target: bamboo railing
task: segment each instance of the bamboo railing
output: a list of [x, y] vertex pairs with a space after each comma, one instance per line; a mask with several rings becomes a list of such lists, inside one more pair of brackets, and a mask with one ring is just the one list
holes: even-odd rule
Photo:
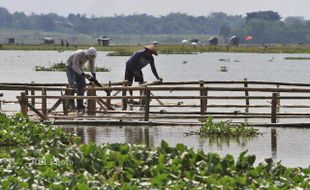
[[[20, 106], [19, 111], [35, 119], [44, 120], [72, 120], [76, 119], [93, 120], [137, 120], [154, 122], [162, 120], [174, 122], [177, 120], [183, 122], [186, 120], [192, 120], [205, 119], [211, 116], [218, 119], [229, 119], [233, 120], [248, 119], [258, 120], [263, 119], [265, 123], [276, 123], [284, 119], [293, 119], [297, 120], [304, 119], [310, 119], [310, 84], [260, 81], [251, 81], [246, 79], [241, 81], [196, 81], [174, 82], [163, 82], [157, 81], [150, 83], [146, 83], [139, 86], [128, 86], [127, 81], [104, 83], [102, 87], [87, 86], [85, 96], [75, 96], [71, 93], [72, 89], [66, 87], [66, 83], [0, 83], [0, 90], [4, 92], [9, 91], [13, 91], [18, 93], [16, 97]], [[87, 100], [87, 114], [83, 115], [79, 115], [74, 112], [70, 112], [68, 108], [68, 102], [74, 99], [82, 99]], [[128, 91], [133, 91], [134, 95], [130, 96]], [[2, 105], [10, 100], [2, 100]]]

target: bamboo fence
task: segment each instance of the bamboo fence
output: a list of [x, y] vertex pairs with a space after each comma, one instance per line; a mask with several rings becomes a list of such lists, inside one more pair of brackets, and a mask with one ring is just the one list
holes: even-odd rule
[[[1, 101], [1, 105], [2, 112], [6, 112], [4, 105], [18, 103], [19, 107], [10, 111], [13, 112], [21, 112], [35, 120], [74, 123], [81, 121], [100, 123], [97, 121], [117, 121], [121, 122], [130, 121], [134, 122], [139, 121], [148, 122], [152, 123], [157, 122], [182, 123], [186, 121], [199, 123], [200, 120], [204, 120], [211, 116], [216, 119], [222, 120], [227, 119], [235, 121], [248, 121], [252, 120], [259, 124], [272, 124], [281, 123], [281, 121], [289, 121], [292, 123], [298, 123], [306, 121], [310, 122], [310, 84], [262, 81], [252, 81], [245, 79], [240, 81], [197, 81], [165, 82], [155, 81], [151, 83], [147, 83], [137, 86], [129, 86], [126, 81], [104, 83], [101, 87], [96, 87], [91, 84], [87, 86], [85, 96], [75, 96], [72, 89], [67, 87], [65, 83], [0, 83], [0, 89], [3, 94]], [[81, 115], [76, 112], [69, 109], [69, 102], [77, 99], [83, 99], [87, 104], [86, 114]], [[16, 99], [6, 100], [5, 96], [8, 91], [13, 91], [16, 95]], [[128, 94], [132, 91], [133, 95]]]

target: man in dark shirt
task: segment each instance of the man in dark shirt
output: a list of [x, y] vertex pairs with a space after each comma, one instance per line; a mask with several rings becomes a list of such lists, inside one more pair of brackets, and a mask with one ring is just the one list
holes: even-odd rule
[[155, 66], [154, 59], [152, 55], [158, 55], [156, 45], [152, 44], [148, 45], [146, 45], [143, 50], [134, 53], [129, 59], [126, 63], [125, 80], [127, 80], [130, 84], [131, 86], [133, 83], [133, 79], [141, 84], [144, 82], [142, 70], [146, 65], [150, 64], [152, 72], [157, 79], [162, 81], [162, 78], [159, 77]]

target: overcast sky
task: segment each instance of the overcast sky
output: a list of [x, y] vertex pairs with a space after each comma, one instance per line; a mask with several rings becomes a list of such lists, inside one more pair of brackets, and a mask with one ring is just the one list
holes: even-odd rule
[[284, 18], [288, 16], [301, 16], [308, 20], [310, 17], [310, 0], [0, 0], [0, 6], [8, 9], [12, 13], [16, 11], [24, 12], [28, 14], [34, 13], [38, 14], [43, 13], [45, 14], [50, 13], [56, 13], [60, 15], [66, 16], [70, 13], [76, 13], [85, 14], [88, 16], [103, 16], [126, 15], [146, 13], [150, 15], [159, 16], [166, 15], [171, 12], [178, 12], [185, 13], [196, 16], [206, 16], [213, 12], [223, 12], [232, 15], [246, 15], [247, 12], [272, 10], [277, 12]]

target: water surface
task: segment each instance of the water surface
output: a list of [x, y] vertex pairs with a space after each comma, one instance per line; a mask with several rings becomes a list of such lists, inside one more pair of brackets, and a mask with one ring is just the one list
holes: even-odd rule
[[[143, 143], [149, 146], [156, 146], [160, 144], [161, 140], [166, 140], [172, 147], [178, 143], [183, 143], [189, 147], [196, 149], [201, 149], [207, 152], [211, 151], [219, 153], [220, 155], [231, 154], [237, 157], [243, 150], [248, 150], [250, 154], [256, 154], [258, 163], [266, 158], [273, 158], [277, 161], [281, 160], [284, 165], [294, 167], [298, 166], [307, 167], [310, 165], [310, 148], [307, 144], [310, 140], [310, 129], [294, 129], [280, 128], [276, 129], [266, 128], [260, 128], [264, 135], [249, 139], [242, 138], [236, 139], [220, 139], [200, 138], [196, 136], [184, 136], [184, 133], [193, 130], [197, 130], [197, 127], [169, 127], [165, 126], [159, 127], [138, 127], [126, 126], [122, 127], [114, 126], [101, 126], [97, 127], [85, 126], [71, 126], [70, 130], [82, 137], [84, 142], [94, 141], [98, 144], [107, 143]], [[155, 57], [155, 61], [159, 75], [166, 81], [231, 80], [242, 80], [246, 78], [250, 80], [274, 81], [287, 82], [297, 82], [310, 83], [310, 60], [286, 60], [283, 58], [292, 56], [301, 57], [310, 57], [310, 54], [267, 54], [245, 53], [201, 53], [203, 54], [183, 55], [160, 55]], [[35, 65], [46, 66], [50, 66], [55, 63], [65, 62], [71, 51], [60, 52], [56, 51], [0, 51], [1, 62], [0, 67], [0, 82], [46, 82], [50, 83], [55, 82], [67, 82], [65, 72], [34, 72]], [[118, 81], [122, 81], [124, 77], [125, 63], [128, 57], [108, 57], [106, 52], [98, 52], [97, 66], [111, 68], [111, 72], [97, 74], [99, 82]], [[156, 80], [149, 66], [144, 69], [145, 80], [150, 81]], [[16, 100], [16, 93], [9, 92], [4, 94], [4, 99], [11, 99]], [[220, 72], [221, 65], [228, 68], [228, 72]]]

